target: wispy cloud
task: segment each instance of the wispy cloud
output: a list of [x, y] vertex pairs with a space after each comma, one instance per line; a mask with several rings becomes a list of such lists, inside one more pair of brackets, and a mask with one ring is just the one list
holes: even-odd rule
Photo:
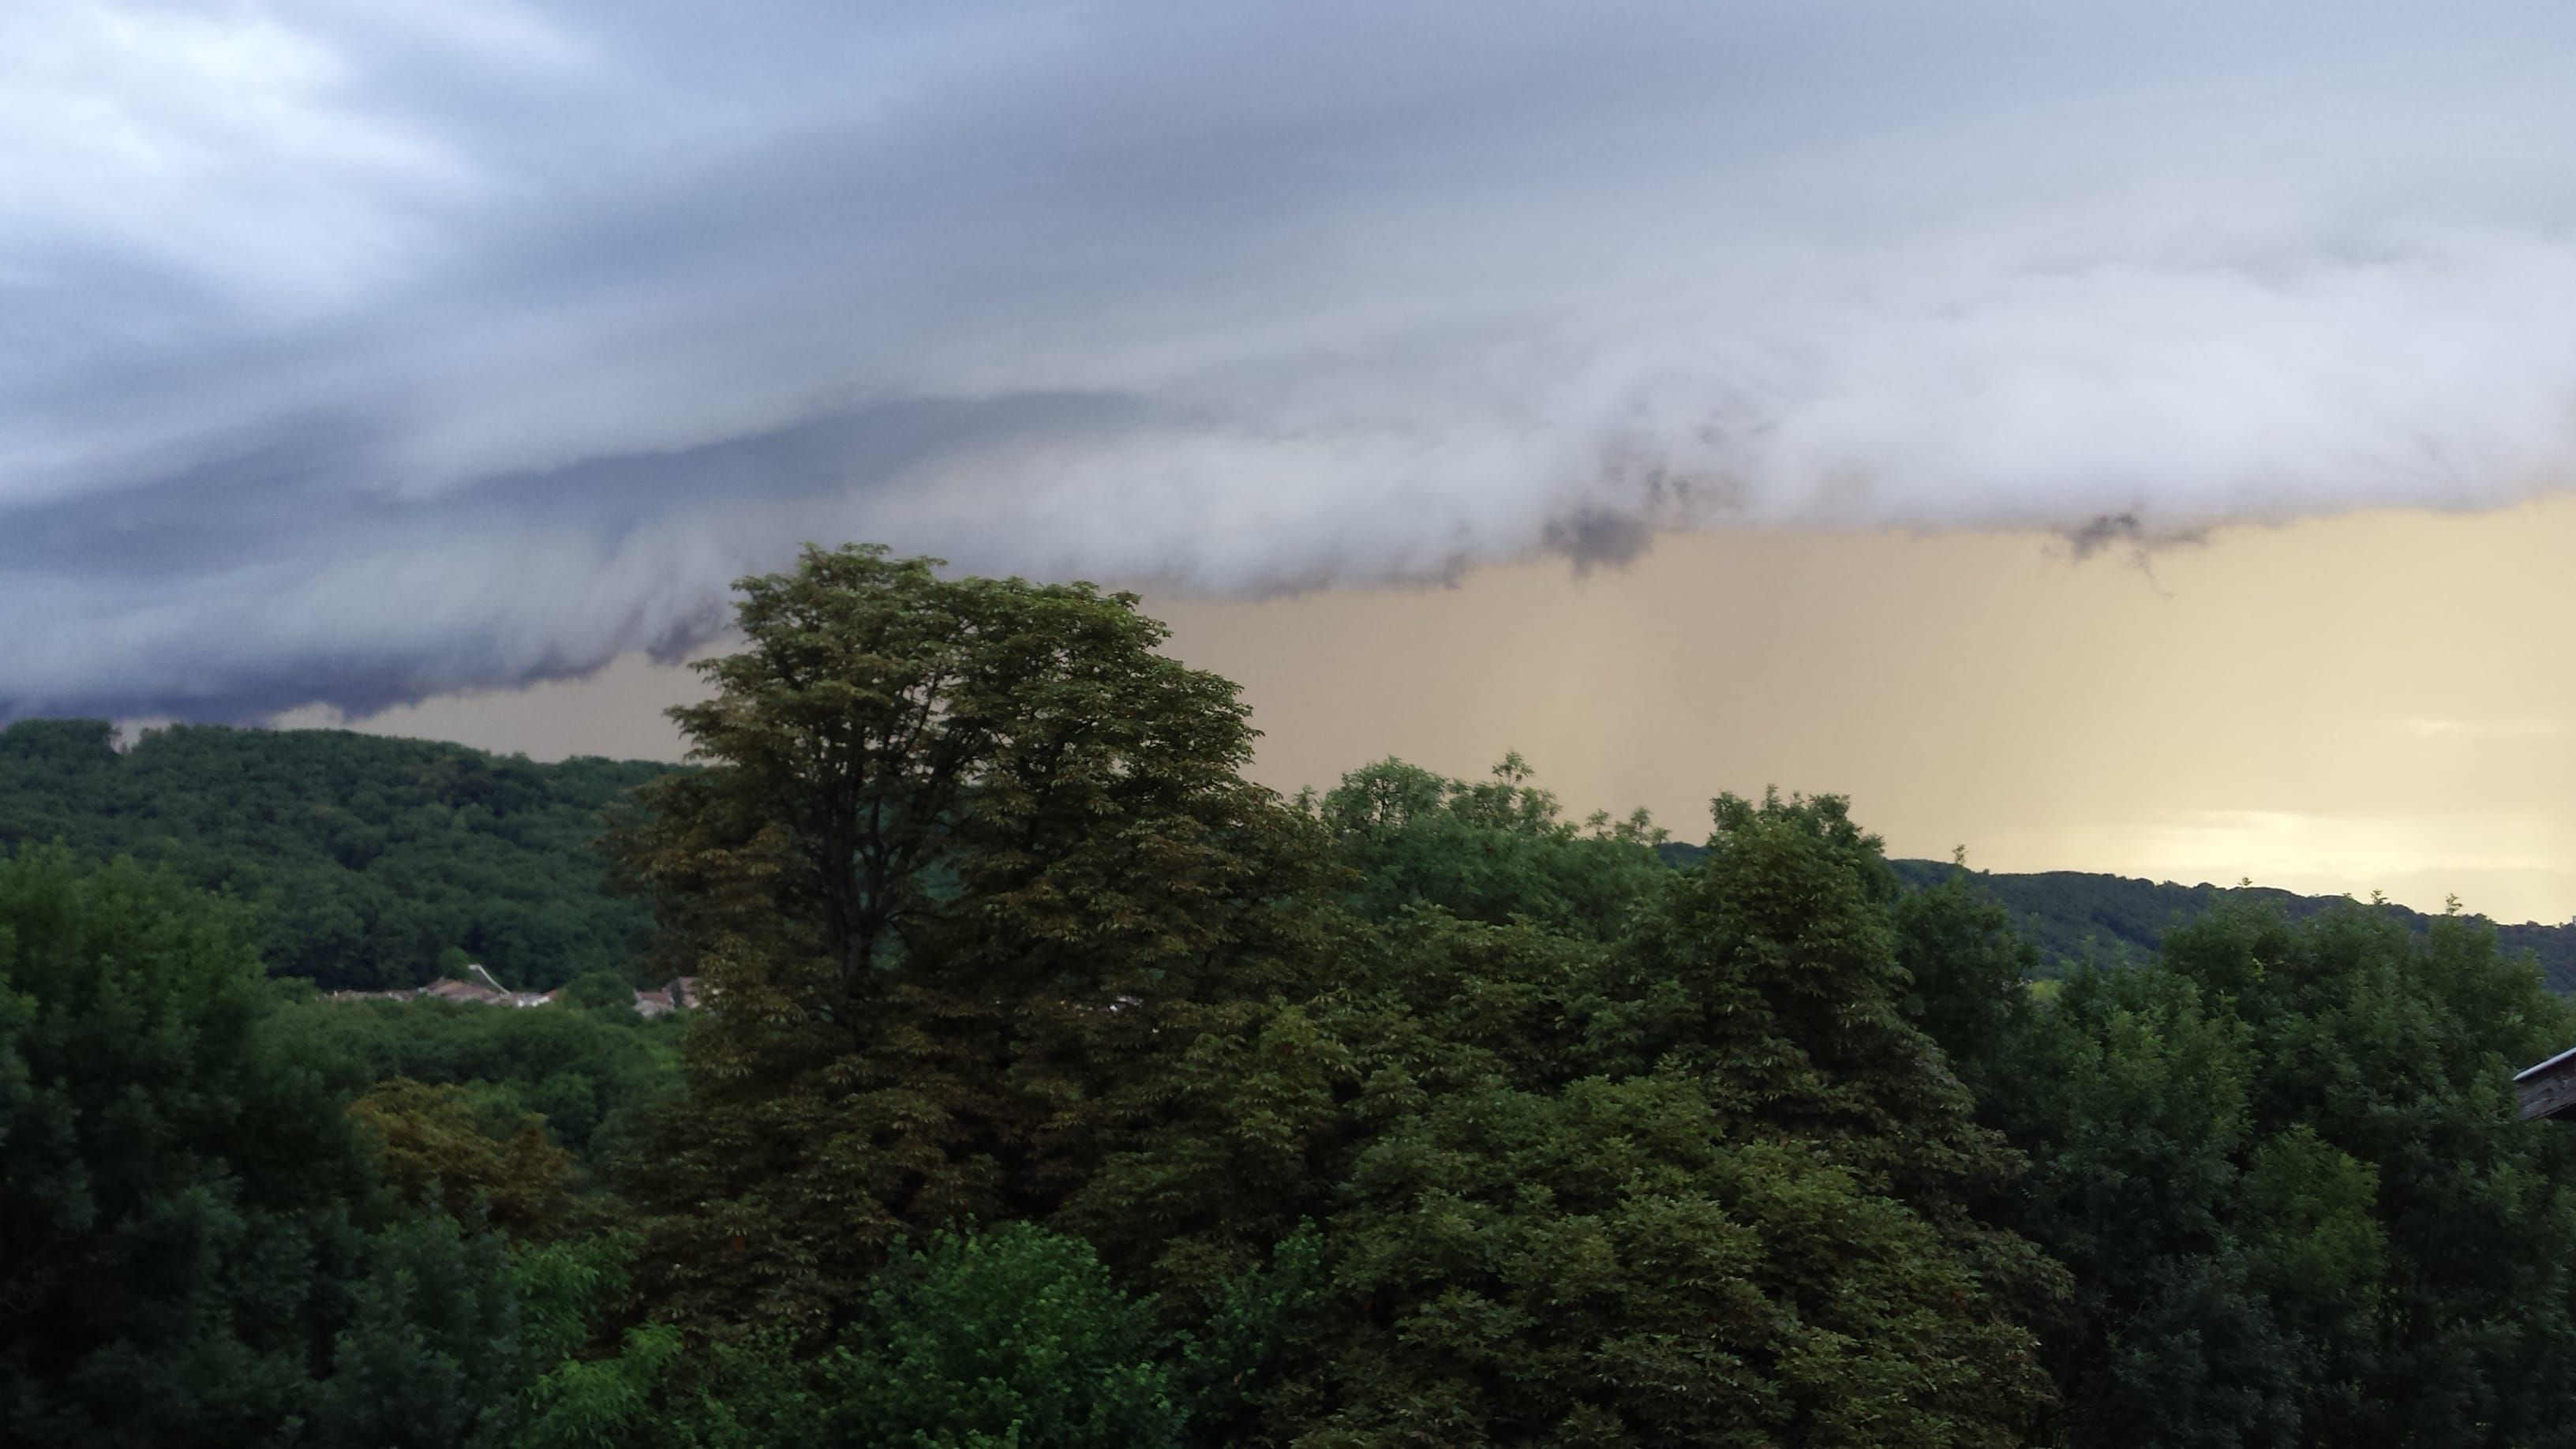
[[1704, 4], [899, 7], [758, 0], [730, 7], [308, 0], [173, 7], [67, 1], [13, 7], [0, 31], [0, 598], [0, 710], [250, 717], [316, 700], [361, 710], [439, 690], [575, 674], [633, 647], [683, 648], [719, 619], [725, 582], [811, 539], [878, 538], [973, 565], [1241, 591], [1413, 576], [1544, 550], [1615, 564], [1663, 528], [1752, 525], [2035, 527], [2129, 539], [2370, 504], [2482, 507], [2564, 481], [2576, 419], [2576, 192], [2559, 138], [2576, 122], [2576, 13], [2399, 5]]

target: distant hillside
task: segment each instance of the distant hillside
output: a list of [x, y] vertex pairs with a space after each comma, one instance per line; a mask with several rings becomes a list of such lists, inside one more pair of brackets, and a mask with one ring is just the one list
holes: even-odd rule
[[[2147, 956], [2158, 950], [2165, 931], [2232, 897], [2274, 905], [2296, 920], [2346, 902], [2340, 896], [2306, 896], [2267, 887], [2185, 886], [2106, 874], [2071, 872], [2012, 874], [1976, 872], [1980, 887], [2012, 913], [2053, 972], [2083, 961]], [[2576, 994], [2576, 926], [2497, 925], [2498, 944], [2509, 953], [2530, 951], [2537, 957], [2549, 987], [2560, 994]], [[1897, 860], [1890, 863], [1907, 886], [1934, 886], [1961, 869], [1949, 862]], [[1693, 865], [1706, 854], [1704, 847], [1676, 842], [1660, 847], [1668, 864]], [[2375, 906], [2420, 932], [2428, 929], [2430, 916], [2395, 904]]]
[[0, 847], [57, 841], [86, 856], [132, 855], [254, 904], [265, 926], [270, 968], [336, 989], [419, 985], [462, 958], [480, 961], [512, 985], [550, 988], [588, 970], [632, 968], [649, 940], [649, 912], [641, 902], [604, 891], [604, 864], [593, 848], [604, 807], [670, 766], [584, 758], [548, 766], [443, 743], [326, 731], [266, 731], [190, 725], [148, 732], [122, 752], [105, 721], [31, 720], [0, 730]]
[[[86, 856], [131, 855], [253, 904], [265, 928], [270, 969], [336, 989], [414, 986], [469, 958], [516, 987], [551, 988], [589, 970], [631, 971], [650, 941], [648, 908], [605, 889], [605, 866], [594, 847], [605, 808], [671, 766], [587, 758], [546, 765], [445, 743], [322, 730], [277, 731], [189, 725], [151, 731], [123, 750], [106, 721], [28, 720], [0, 730], [0, 849], [57, 841]], [[2012, 913], [2053, 971], [2084, 960], [2154, 953], [2166, 930], [2230, 897], [2252, 898], [2304, 918], [2341, 900], [2264, 888], [2184, 886], [2095, 873], [1978, 874], [1980, 886]], [[2553, 991], [2576, 995], [2576, 927], [2517, 925], [2496, 928], [2505, 950], [2535, 952]], [[1933, 885], [1959, 869], [1946, 862], [1899, 860], [1891, 864], [1909, 886]], [[1660, 847], [1667, 862], [1687, 867], [1706, 851], [1677, 841]], [[2377, 906], [2422, 931], [2429, 917], [2401, 906]]]

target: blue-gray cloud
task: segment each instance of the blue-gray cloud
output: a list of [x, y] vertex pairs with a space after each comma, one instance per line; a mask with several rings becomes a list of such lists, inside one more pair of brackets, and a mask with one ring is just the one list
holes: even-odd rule
[[1660, 529], [1723, 526], [2084, 527], [2111, 517], [2139, 536], [2375, 504], [2481, 507], [2564, 482], [2576, 431], [2575, 11], [2381, 4], [2055, 6], [2019, 0], [1211, 5], [249, 1], [179, 5], [43, 0], [0, 12], [0, 599], [0, 711], [252, 718], [317, 700], [360, 711], [424, 694], [582, 672], [629, 648], [685, 649], [719, 624], [727, 582], [813, 539], [876, 538], [976, 566], [1230, 591], [1429, 575], [1540, 550], [1616, 562]]

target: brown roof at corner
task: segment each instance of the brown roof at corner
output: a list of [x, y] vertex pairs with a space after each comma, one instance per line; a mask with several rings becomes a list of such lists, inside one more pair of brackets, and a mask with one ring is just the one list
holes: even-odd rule
[[2576, 1115], [2576, 1049], [2570, 1049], [2519, 1073], [2514, 1079], [2523, 1119], [2556, 1118]]

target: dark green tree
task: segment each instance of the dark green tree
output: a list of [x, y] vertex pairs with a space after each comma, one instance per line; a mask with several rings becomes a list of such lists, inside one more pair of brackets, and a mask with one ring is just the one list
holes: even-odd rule
[[1927, 1039], [1904, 1019], [1891, 877], [1836, 802], [1721, 802], [1709, 860], [1616, 942], [1595, 941], [1572, 912], [1552, 931], [1513, 911], [1508, 926], [1463, 920], [1424, 900], [1394, 905], [1327, 989], [1200, 1040], [1175, 1073], [1170, 1127], [1106, 1164], [1068, 1216], [1184, 1303], [1199, 1303], [1305, 1212], [1321, 1217], [1332, 1288], [1283, 1338], [1287, 1371], [1263, 1399], [1262, 1442], [1314, 1445], [1660, 1443], [2013, 1444], [2046, 1390], [2014, 1306], [2054, 1286], [2048, 1267], [2027, 1245], [1976, 1220], [1968, 1205], [1979, 1185], [2009, 1177], [2014, 1164]]
[[686, 1026], [677, 1019], [648, 1020], [635, 1015], [631, 1009], [620, 1013], [554, 1009], [505, 1010], [433, 1000], [344, 1002], [299, 999], [282, 1007], [275, 1028], [302, 1055], [325, 1068], [335, 1089], [354, 1098], [377, 1083], [399, 1078], [505, 1094], [519, 1106], [543, 1116], [548, 1137], [585, 1159], [609, 1155], [600, 1139], [628, 1146], [681, 1085], [678, 1063]]
[[380, 1446], [384, 1449], [503, 1449], [516, 1422], [517, 1397], [525, 1378], [520, 1312], [504, 1243], [493, 1234], [469, 1231], [444, 1216], [425, 1215], [395, 1224], [372, 1247], [370, 1273], [355, 1286], [353, 1321], [335, 1336], [329, 1377], [318, 1385], [310, 1423], [319, 1443]]
[[284, 1050], [268, 1028], [268, 993], [238, 913], [133, 865], [85, 868], [55, 849], [0, 858], [0, 1437], [21, 1444], [241, 1445], [277, 1442], [302, 1411], [348, 1283], [363, 1274], [368, 1243], [352, 1214], [370, 1192], [363, 1149], [318, 1071]]
[[646, 1324], [628, 1333], [616, 1355], [564, 1361], [533, 1389], [517, 1444], [528, 1449], [744, 1449], [779, 1444], [854, 1449], [891, 1445], [941, 1449], [1139, 1449], [1231, 1441], [1183, 1435], [1192, 1411], [1217, 1424], [1239, 1396], [1236, 1380], [1263, 1367], [1282, 1286], [1272, 1274], [1244, 1283], [1208, 1342], [1170, 1339], [1149, 1304], [1122, 1292], [1088, 1244], [1019, 1222], [976, 1233], [939, 1230], [920, 1246], [898, 1245], [837, 1343], [801, 1363], [778, 1335], [689, 1343], [670, 1325]]
[[567, 984], [555, 999], [555, 1004], [602, 1014], [615, 1018], [635, 1015], [636, 993], [630, 980], [624, 974], [608, 971], [594, 971], [583, 974]]
[[654, 892], [672, 973], [702, 975], [715, 1002], [690, 1041], [693, 1102], [653, 1178], [678, 1310], [785, 1315], [811, 1327], [851, 1304], [897, 1234], [957, 1220], [1044, 1216], [1081, 1182], [1097, 1155], [1153, 1111], [1168, 1060], [1206, 1025], [1302, 969], [1312, 956], [1303, 907], [1321, 864], [1314, 828], [1241, 774], [1253, 735], [1232, 684], [1156, 653], [1164, 631], [1126, 596], [1074, 585], [939, 576], [933, 562], [856, 548], [808, 551], [796, 572], [742, 581], [746, 651], [702, 665], [717, 697], [673, 712], [704, 769], [657, 782], [617, 847], [627, 870]]
[[[598, 1281], [596, 1242], [542, 1248], [510, 1243], [484, 1226], [480, 1202], [464, 1202], [472, 1227], [435, 1211], [404, 1216], [382, 1188], [371, 1142], [344, 1109], [349, 1068], [276, 1011], [239, 909], [128, 863], [92, 868], [50, 848], [0, 859], [0, 1441], [33, 1446], [505, 1445], [523, 1393], [547, 1369], [581, 1346], [621, 1290], [572, 1292], [566, 1284]], [[467, 1089], [407, 1084], [373, 1096], [360, 1115], [402, 1144], [394, 1163], [422, 1199], [437, 1174], [493, 1169], [475, 1196], [519, 1208], [515, 1179], [560, 1174], [561, 1158], [503, 1092], [484, 1104], [524, 1131], [499, 1143], [462, 1118]]]
[[1906, 891], [1897, 900], [1893, 911], [1897, 964], [1906, 977], [1900, 1011], [1939, 1047], [1950, 1068], [1982, 1100], [2010, 1090], [2005, 1059], [2013, 1043], [2027, 1031], [2032, 1007], [2029, 983], [2043, 968], [2037, 949], [2015, 932], [2008, 912], [1989, 898], [1969, 875], [1958, 871], [1925, 888]]
[[272, 970], [336, 988], [380, 989], [425, 984], [445, 964], [478, 961], [516, 985], [551, 987], [589, 969], [629, 972], [645, 948], [651, 918], [641, 901], [602, 891], [606, 863], [593, 847], [603, 808], [670, 766], [580, 759], [545, 766], [449, 744], [318, 730], [281, 731], [190, 725], [147, 731], [124, 748], [106, 720], [21, 720], [0, 731], [0, 848], [60, 842], [87, 859], [128, 856], [254, 906], [252, 936]]
[[935, 1449], [1165, 1449], [1179, 1444], [1183, 1415], [1151, 1305], [1126, 1298], [1088, 1245], [1023, 1222], [972, 1235], [942, 1230], [917, 1251], [900, 1248], [876, 1280], [848, 1344], [825, 1365], [824, 1379], [835, 1441], [852, 1447], [905, 1443]]
[[[2500, 955], [2492, 932], [2468, 921], [2437, 921], [2427, 937], [2359, 906], [2297, 922], [2252, 903], [2221, 909], [2168, 935], [2158, 963], [2073, 977], [2037, 1011], [1990, 1108], [2033, 1159], [2019, 1225], [2069, 1265], [2078, 1288], [2067, 1319], [2049, 1324], [2050, 1362], [2064, 1393], [2053, 1441], [2074, 1445], [2534, 1445], [2570, 1443], [2571, 1388], [2544, 1365], [2569, 1351], [2576, 1276], [2576, 1148], [2560, 1127], [2517, 1119], [2509, 1074], [2576, 1038], [2576, 1020], [2542, 990], [2533, 963]], [[2011, 1091], [2012, 1081], [2052, 1083], [2048, 1092]]]
[[1350, 904], [1363, 918], [1388, 921], [1413, 908], [1432, 905], [1460, 919], [1501, 925], [1520, 918], [1554, 931], [1606, 941], [1627, 931], [1634, 913], [1670, 882], [1655, 850], [1665, 837], [1642, 809], [1620, 821], [1600, 812], [1579, 825], [1563, 818], [1557, 798], [1531, 784], [1532, 772], [1518, 754], [1511, 754], [1482, 781], [1453, 780], [1393, 758], [1364, 767], [1312, 802], [1334, 841], [1337, 858], [1351, 870]]

